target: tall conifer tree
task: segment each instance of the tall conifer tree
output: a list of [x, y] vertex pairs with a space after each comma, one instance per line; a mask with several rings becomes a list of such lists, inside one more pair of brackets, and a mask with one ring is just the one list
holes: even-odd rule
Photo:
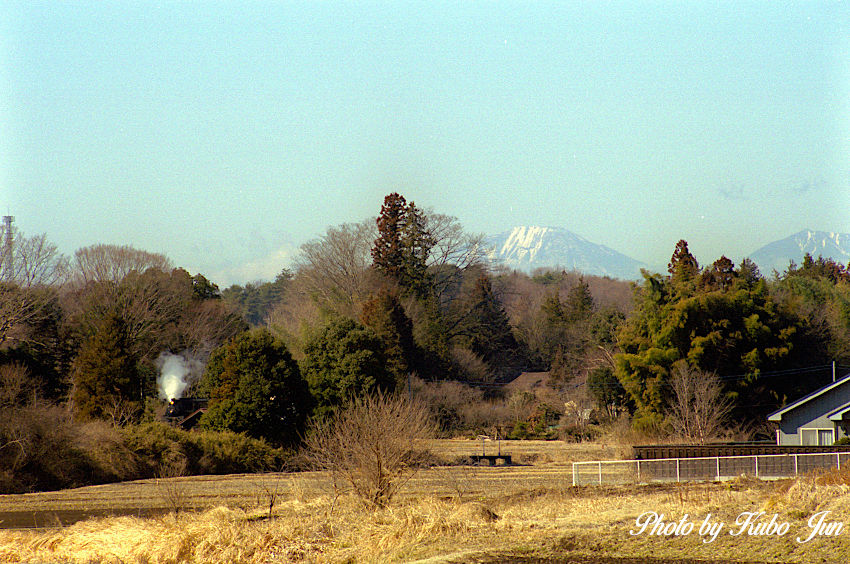
[[105, 417], [116, 403], [125, 402], [131, 410], [140, 406], [141, 398], [141, 383], [136, 366], [136, 360], [131, 352], [126, 325], [120, 315], [112, 313], [103, 318], [94, 334], [86, 340], [73, 364], [74, 386], [72, 397], [76, 414], [80, 419], [87, 419]]
[[427, 261], [430, 251], [434, 244], [434, 238], [427, 229], [425, 219], [413, 202], [407, 203], [404, 197], [397, 193], [391, 193], [385, 197], [377, 223], [379, 234], [371, 251], [374, 267], [384, 275], [394, 280], [407, 291], [421, 298], [427, 296], [430, 286], [427, 270]]

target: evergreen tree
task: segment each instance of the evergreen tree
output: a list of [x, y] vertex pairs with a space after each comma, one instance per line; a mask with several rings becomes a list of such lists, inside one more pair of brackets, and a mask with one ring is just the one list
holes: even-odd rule
[[424, 216], [416, 207], [413, 202], [407, 203], [403, 196], [395, 192], [386, 196], [377, 220], [378, 236], [371, 251], [374, 268], [389, 278], [398, 282], [400, 286], [418, 297], [425, 297], [432, 287], [427, 272], [427, 261], [430, 251], [434, 244], [434, 238], [428, 230]]
[[668, 271], [673, 282], [678, 283], [688, 282], [694, 279], [699, 273], [699, 265], [695, 258], [690, 252], [688, 248], [688, 243], [684, 240], [679, 240], [676, 245], [669, 264], [668, 265]]
[[810, 253], [805, 253], [803, 263], [799, 268], [791, 261], [788, 270], [784, 273], [783, 278], [795, 276], [800, 276], [812, 278], [825, 278], [834, 283], [841, 281], [846, 282], [850, 282], [850, 266], [846, 267], [829, 258], [824, 259], [821, 255], [815, 260]]
[[621, 325], [627, 317], [624, 314], [613, 306], [607, 306], [595, 311], [589, 322], [589, 332], [592, 344], [609, 349], [615, 346], [617, 342], [617, 334]]
[[629, 401], [629, 397], [610, 367], [606, 366], [602, 366], [594, 369], [588, 375], [587, 382], [588, 390], [599, 408], [603, 410], [608, 417], [612, 417], [616, 415], [618, 410], [627, 408]]
[[580, 278], [578, 283], [569, 290], [566, 301], [564, 305], [564, 317], [567, 322], [573, 322], [587, 320], [592, 314], [595, 308], [594, 300], [588, 285], [584, 279]]
[[302, 362], [302, 371], [317, 402], [315, 413], [319, 418], [328, 415], [335, 409], [355, 397], [378, 390], [393, 391], [396, 381], [387, 367], [384, 352], [384, 344], [374, 331], [348, 318], [335, 318], [317, 333], [305, 346], [305, 357]]
[[732, 261], [725, 256], [721, 256], [721, 258], [716, 261], [702, 273], [701, 280], [701, 284], [704, 289], [713, 290], [727, 290], [731, 288], [738, 274], [735, 270]]
[[273, 282], [267, 282], [259, 284], [249, 283], [244, 286], [233, 285], [226, 289], [220, 294], [222, 299], [238, 308], [247, 322], [253, 327], [263, 326], [267, 317], [277, 303], [281, 300], [286, 289], [291, 282], [293, 275], [285, 269], [278, 274]]
[[191, 277], [191, 281], [194, 299], [199, 300], [221, 299], [221, 293], [219, 290], [218, 286], [199, 273]]
[[414, 342], [412, 322], [405, 312], [396, 294], [383, 287], [378, 294], [365, 303], [363, 307], [362, 318], [363, 323], [374, 331], [383, 342], [387, 368], [396, 381], [396, 387], [405, 387], [409, 372], [413, 369], [416, 360], [416, 347]]
[[209, 407], [200, 423], [203, 428], [241, 432], [279, 444], [293, 444], [303, 433], [312, 402], [306, 383], [285, 345], [264, 329], [244, 333], [213, 351], [205, 372], [199, 384], [199, 389], [209, 397]]
[[515, 367], [523, 361], [520, 346], [515, 338], [506, 313], [499, 300], [493, 291], [489, 277], [482, 274], [477, 280], [469, 298], [470, 312], [465, 324], [465, 332], [470, 350], [479, 356], [493, 368], [498, 369], [505, 367]]
[[815, 275], [810, 271], [787, 275], [775, 283], [774, 287], [777, 298], [785, 308], [795, 311], [811, 323], [819, 337], [819, 344], [826, 347], [828, 359], [843, 365], [850, 365], [850, 284], [840, 281], [835, 281], [828, 275]]
[[403, 196], [396, 193], [391, 193], [385, 197], [377, 222], [379, 236], [375, 241], [371, 252], [374, 267], [387, 276], [394, 279], [399, 279], [403, 275], [405, 258], [402, 241], [405, 224], [405, 218], [407, 211], [407, 203]]
[[565, 324], [566, 316], [563, 304], [561, 303], [559, 295], [557, 291], [552, 294], [547, 296], [541, 305], [541, 311], [547, 324], [551, 326], [557, 326]]
[[[541, 313], [543, 317], [546, 337], [543, 342], [540, 352], [550, 371], [550, 383], [556, 387], [564, 384], [586, 369], [588, 361], [588, 351], [593, 339], [592, 322], [594, 317], [595, 303], [588, 284], [581, 276], [576, 284], [568, 290], [566, 299], [562, 302], [557, 292], [545, 299], [541, 306]], [[602, 330], [601, 319], [597, 330]]]
[[739, 284], [743, 284], [747, 288], [752, 288], [759, 281], [763, 279], [759, 269], [755, 262], [748, 258], [744, 258], [741, 262], [736, 272], [736, 279]]
[[112, 409], [123, 405], [129, 415], [137, 411], [141, 403], [142, 388], [136, 366], [136, 360], [132, 354], [126, 326], [121, 316], [113, 313], [104, 317], [94, 333], [85, 341], [73, 363], [73, 376], [74, 384], [72, 396], [75, 413], [81, 419], [103, 418], [113, 414]]
[[[782, 403], [786, 398], [802, 395], [819, 383], [792, 377], [773, 377], [768, 382], [759, 377], [764, 372], [809, 365], [826, 360], [823, 348], [814, 338], [808, 322], [775, 300], [764, 280], [759, 280], [750, 287], [744, 282], [686, 290], [686, 286], [676, 282], [675, 275], [669, 279], [646, 275], [644, 283], [636, 292], [636, 307], [620, 331], [618, 340], [623, 353], [615, 355], [615, 373], [636, 406], [635, 421], [639, 427], [649, 428], [661, 424], [669, 399], [670, 370], [675, 362], [685, 360], [690, 368], [722, 375], [741, 376], [727, 383], [728, 390], [738, 402], [740, 418], [756, 418]], [[744, 405], [759, 406], [747, 409]]]

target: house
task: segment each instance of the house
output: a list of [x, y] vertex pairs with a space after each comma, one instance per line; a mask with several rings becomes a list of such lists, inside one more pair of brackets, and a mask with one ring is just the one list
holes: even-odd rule
[[778, 422], [777, 445], [826, 446], [844, 437], [850, 436], [850, 374], [841, 378], [791, 403], [768, 416], [768, 421]]

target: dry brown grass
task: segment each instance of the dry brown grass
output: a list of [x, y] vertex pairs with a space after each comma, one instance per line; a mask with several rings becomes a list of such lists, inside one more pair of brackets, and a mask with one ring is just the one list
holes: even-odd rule
[[[48, 531], [0, 531], [0, 562], [201, 562], [359, 562], [472, 561], [486, 554], [584, 558], [595, 556], [746, 561], [751, 562], [850, 562], [850, 544], [846, 536], [818, 539], [803, 545], [794, 539], [809, 530], [805, 522], [817, 511], [832, 511], [832, 518], [843, 522], [850, 513], [850, 472], [826, 472], [778, 482], [765, 482], [746, 477], [722, 483], [571, 488], [569, 465], [549, 461], [531, 466], [496, 468], [445, 467], [422, 470], [384, 509], [370, 510], [353, 497], [328, 495], [330, 479], [323, 473], [281, 474], [178, 478], [194, 506], [210, 509], [142, 519], [131, 517], [99, 518]], [[697, 523], [707, 515], [731, 525], [742, 511], [764, 511], [790, 523], [790, 533], [781, 537], [719, 535], [715, 543], [703, 544], [698, 534], [674, 538], [629, 535], [639, 514], [650, 510], [665, 514], [667, 520], [679, 520], [686, 514]], [[157, 486], [150, 481], [119, 485], [92, 487], [66, 493], [66, 502], [95, 506], [100, 494], [118, 504], [134, 497], [141, 500]], [[271, 510], [258, 491], [258, 479], [272, 482], [280, 497]], [[26, 497], [31, 509], [39, 496], [58, 497], [61, 492]], [[7, 507], [8, 496], [0, 498], [0, 513]]]
[[[425, 470], [403, 497], [383, 510], [370, 511], [354, 498], [289, 492], [268, 519], [267, 508], [218, 507], [201, 512], [142, 519], [131, 517], [95, 519], [52, 531], [0, 531], [0, 562], [202, 562], [406, 562], [438, 556], [448, 560], [493, 552], [560, 556], [600, 555], [642, 557], [729, 559], [764, 562], [846, 562], [850, 545], [841, 538], [816, 540], [806, 546], [795, 542], [793, 537], [806, 530], [806, 520], [813, 510], [831, 509], [837, 515], [847, 515], [846, 485], [821, 485], [815, 476], [777, 485], [748, 479], [719, 484], [691, 484], [610, 488], [574, 488], [566, 486], [555, 473], [540, 482], [541, 471], [528, 468], [513, 469], [512, 475], [501, 475], [502, 468], [478, 468], [466, 475], [471, 491], [460, 500], [444, 482], [444, 473], [469, 469], [453, 468]], [[628, 535], [636, 517], [651, 508], [676, 521], [687, 513], [694, 521], [712, 512], [713, 517], [731, 524], [742, 510], [776, 512], [792, 524], [790, 535], [778, 538], [720, 536], [713, 544], [703, 545], [698, 536], [667, 538]]]

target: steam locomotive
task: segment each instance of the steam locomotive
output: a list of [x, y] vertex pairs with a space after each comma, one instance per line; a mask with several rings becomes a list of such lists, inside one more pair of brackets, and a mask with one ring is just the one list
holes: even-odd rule
[[164, 419], [169, 423], [173, 425], [188, 429], [194, 426], [198, 421], [207, 408], [209, 400], [202, 398], [176, 398], [171, 400], [164, 414]]

